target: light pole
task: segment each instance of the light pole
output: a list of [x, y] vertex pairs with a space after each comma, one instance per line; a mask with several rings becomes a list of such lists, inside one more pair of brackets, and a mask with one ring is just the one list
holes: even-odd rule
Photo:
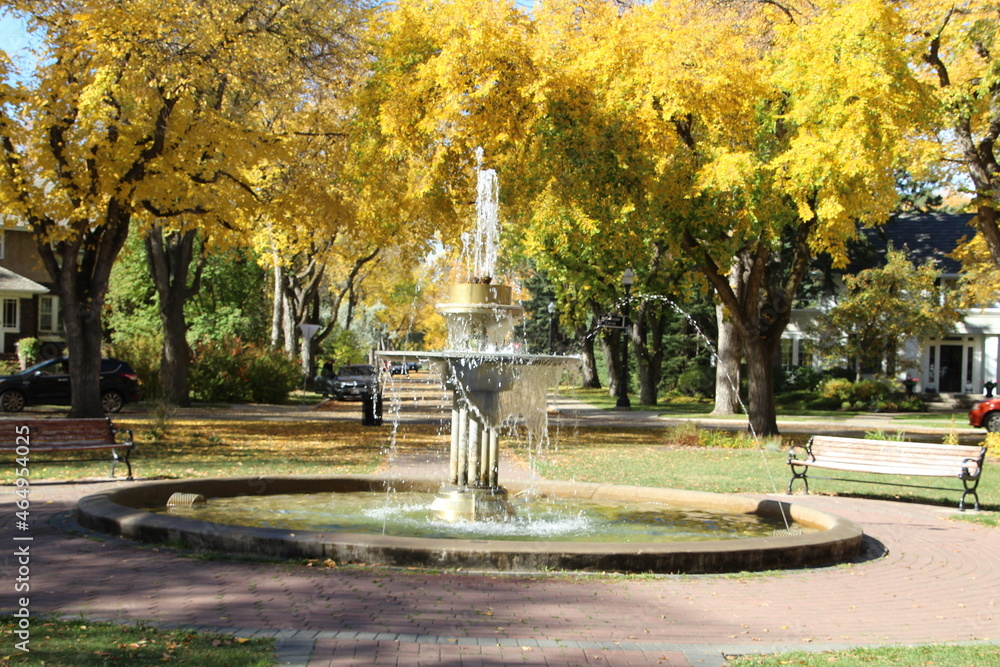
[[630, 408], [630, 402], [628, 396], [628, 346], [630, 325], [629, 320], [630, 303], [629, 298], [631, 288], [635, 281], [635, 273], [628, 267], [623, 274], [622, 281], [625, 291], [625, 298], [623, 310], [623, 341], [621, 359], [621, 366], [616, 407], [621, 408]]
[[556, 310], [556, 305], [554, 301], [550, 301], [547, 307], [547, 309], [549, 316], [548, 341], [548, 352], [550, 355], [554, 353], [554, 317]]

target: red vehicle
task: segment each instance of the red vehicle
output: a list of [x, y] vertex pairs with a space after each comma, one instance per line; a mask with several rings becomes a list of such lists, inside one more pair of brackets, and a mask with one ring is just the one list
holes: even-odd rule
[[1000, 397], [993, 397], [985, 400], [979, 403], [972, 408], [969, 413], [969, 421], [972, 426], [985, 428], [990, 432], [1000, 432]]

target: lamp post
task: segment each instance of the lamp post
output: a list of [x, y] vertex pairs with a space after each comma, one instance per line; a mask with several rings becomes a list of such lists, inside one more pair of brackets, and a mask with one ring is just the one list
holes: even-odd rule
[[556, 310], [556, 305], [554, 301], [550, 301], [547, 307], [547, 309], [549, 316], [548, 341], [548, 354], [554, 354], [554, 317]]
[[628, 267], [623, 274], [622, 281], [625, 291], [625, 298], [623, 310], [623, 341], [621, 359], [621, 366], [616, 407], [621, 408], [630, 408], [630, 402], [628, 396], [628, 346], [630, 325], [629, 320], [630, 303], [629, 298], [631, 288], [635, 281], [635, 273]]

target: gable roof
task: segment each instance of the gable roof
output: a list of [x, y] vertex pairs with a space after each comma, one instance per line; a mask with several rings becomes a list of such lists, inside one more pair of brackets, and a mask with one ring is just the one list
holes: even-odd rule
[[50, 290], [38, 283], [5, 268], [0, 267], [0, 291], [7, 292], [20, 292], [30, 294], [41, 294], [48, 293]]
[[[949, 257], [963, 239], [973, 237], [976, 231], [970, 224], [975, 215], [971, 213], [950, 213], [932, 211], [928, 212], [908, 212], [895, 215], [882, 226], [861, 230], [861, 237], [867, 240], [870, 249], [881, 260], [884, 256], [889, 242], [896, 249], [907, 249], [917, 265], [933, 259], [942, 273], [957, 275], [961, 269], [960, 262]], [[859, 258], [851, 267], [852, 272], [865, 268], [872, 263]]]

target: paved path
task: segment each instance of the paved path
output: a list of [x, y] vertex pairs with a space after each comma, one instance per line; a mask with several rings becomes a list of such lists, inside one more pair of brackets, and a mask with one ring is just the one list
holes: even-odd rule
[[[427, 573], [395, 569], [311, 568], [300, 565], [193, 559], [185, 554], [82, 533], [71, 516], [78, 497], [108, 488], [114, 483], [36, 483], [31, 490], [32, 512], [30, 534], [30, 612], [137, 621], [278, 637], [281, 664], [309, 666], [396, 664], [401, 665], [721, 665], [726, 654], [922, 642], [998, 642], [1000, 632], [1000, 530], [952, 520], [956, 512], [940, 507], [835, 497], [797, 497], [797, 501], [821, 507], [860, 522], [871, 539], [868, 557], [884, 551], [884, 556], [837, 567], [741, 577], [708, 575], [617, 578], [588, 576]], [[2, 580], [14, 581], [14, 494], [8, 486], [0, 496], [4, 550]], [[3, 606], [9, 611], [14, 600], [7, 595]]]

